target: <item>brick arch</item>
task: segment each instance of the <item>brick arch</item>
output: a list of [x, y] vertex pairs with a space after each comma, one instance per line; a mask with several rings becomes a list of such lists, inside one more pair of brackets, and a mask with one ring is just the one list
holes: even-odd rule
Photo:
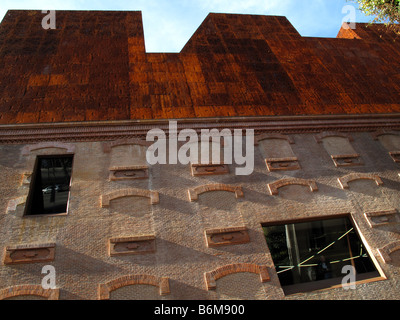
[[124, 139], [119, 139], [114, 141], [108, 142], [104, 142], [103, 145], [103, 152], [106, 153], [110, 153], [113, 147], [124, 145], [132, 145], [149, 146], [153, 144], [153, 142], [151, 142], [144, 140], [136, 138], [122, 138]]
[[126, 188], [128, 189], [123, 189], [117, 190], [101, 196], [101, 207], [109, 207], [110, 203], [110, 201], [118, 198], [132, 196], [146, 197], [150, 199], [150, 204], [155, 204], [159, 203], [159, 196], [158, 192], [154, 191], [135, 188]]
[[383, 183], [381, 179], [378, 175], [369, 174], [365, 173], [352, 173], [348, 174], [339, 178], [338, 179], [339, 182], [343, 190], [349, 188], [348, 183], [348, 182], [356, 180], [363, 179], [374, 180], [378, 186], [382, 185]]
[[382, 135], [391, 135], [400, 136], [400, 132], [391, 131], [377, 130], [379, 131], [375, 131], [371, 133], [371, 135], [374, 140], [378, 140], [378, 137]]
[[280, 139], [287, 140], [290, 144], [294, 144], [294, 140], [290, 137], [289, 136], [278, 133], [273, 133], [267, 134], [269, 133], [263, 133], [265, 134], [258, 135], [254, 137], [254, 144], [257, 145], [258, 145], [260, 141], [267, 139]]
[[235, 193], [235, 198], [240, 198], [244, 196], [243, 194], [242, 187], [240, 186], [235, 186], [218, 183], [214, 184], [208, 184], [199, 186], [188, 190], [189, 198], [190, 201], [194, 201], [198, 200], [199, 193], [200, 194], [201, 194], [205, 192], [216, 191], [227, 191]]
[[315, 181], [298, 178], [284, 178], [268, 184], [269, 192], [270, 190], [271, 195], [276, 195], [279, 193], [278, 189], [285, 186], [290, 185], [299, 185], [308, 186], [312, 192], [319, 190]]
[[261, 282], [265, 282], [270, 281], [270, 277], [266, 266], [248, 263], [238, 263], [234, 264], [231, 264], [220, 267], [204, 274], [207, 290], [216, 289], [216, 280], [217, 280], [227, 275], [240, 272], [248, 272], [252, 273], [259, 274]]
[[328, 132], [322, 132], [314, 136], [315, 139], [317, 143], [321, 143], [324, 138], [331, 137], [340, 137], [348, 139], [349, 141], [353, 141], [353, 138], [348, 134], [340, 132], [326, 131]]
[[382, 248], [380, 249], [378, 249], [378, 251], [382, 259], [385, 263], [391, 263], [392, 261], [390, 254], [396, 251], [400, 250], [400, 240], [393, 242], [388, 244]]
[[0, 290], [0, 300], [20, 296], [26, 296], [26, 295], [43, 297], [49, 300], [59, 300], [59, 289], [45, 289], [40, 285], [17, 285]]
[[28, 145], [23, 147], [22, 151], [22, 155], [27, 155], [34, 150], [49, 148], [53, 148], [66, 149], [67, 154], [68, 153], [74, 153], [75, 151], [75, 145], [55, 141], [53, 142], [49, 141], [51, 142], [42, 142], [32, 145]]
[[153, 275], [145, 274], [138, 274], [134, 275], [129, 275], [120, 277], [103, 284], [100, 284], [98, 288], [98, 300], [106, 300], [110, 298], [110, 293], [115, 290], [122, 287], [126, 286], [139, 284], [150, 285], [158, 287], [160, 295], [166, 295], [170, 294], [169, 279], [168, 277], [158, 277]]

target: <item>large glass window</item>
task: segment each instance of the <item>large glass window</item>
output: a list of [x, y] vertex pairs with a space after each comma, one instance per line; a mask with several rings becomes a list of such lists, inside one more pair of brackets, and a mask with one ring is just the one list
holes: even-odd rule
[[320, 289], [340, 284], [342, 279], [348, 272], [342, 273], [342, 268], [346, 265], [354, 266], [356, 281], [368, 278], [380, 276], [364, 245], [351, 222], [350, 217], [343, 217], [293, 223], [287, 223], [263, 226], [264, 233], [282, 288], [286, 294]]
[[73, 155], [65, 155], [63, 156], [39, 156], [36, 160], [34, 171], [32, 177], [31, 186], [26, 208], [25, 215], [32, 215], [55, 214], [66, 213], [67, 209], [71, 176]]

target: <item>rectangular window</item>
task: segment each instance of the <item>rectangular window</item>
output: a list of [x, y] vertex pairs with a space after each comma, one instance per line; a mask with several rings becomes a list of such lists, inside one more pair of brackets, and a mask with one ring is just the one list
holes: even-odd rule
[[341, 284], [343, 278], [349, 271], [342, 273], [342, 268], [347, 264], [353, 266], [355, 271], [355, 281], [373, 278], [380, 276], [366, 249], [349, 217], [345, 216], [319, 220], [309, 220], [304, 222], [263, 225], [264, 234], [283, 290], [287, 294], [317, 290], [334, 286]]
[[58, 155], [56, 156], [38, 156], [36, 160], [26, 207], [25, 215], [42, 215], [66, 213], [67, 209], [71, 176], [73, 156], [71, 155]]

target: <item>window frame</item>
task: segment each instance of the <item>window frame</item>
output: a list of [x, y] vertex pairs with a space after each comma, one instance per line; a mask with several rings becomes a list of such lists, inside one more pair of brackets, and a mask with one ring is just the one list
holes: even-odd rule
[[[299, 218], [279, 220], [263, 222], [261, 224], [264, 239], [265, 243], [268, 248], [268, 253], [271, 254], [268, 244], [264, 235], [264, 227], [301, 223], [333, 219], [348, 218], [356, 233], [359, 239], [368, 253], [370, 259], [376, 270], [379, 275], [371, 277], [365, 277], [376, 272], [370, 272], [363, 274], [357, 274], [356, 280], [353, 284], [357, 286], [365, 283], [386, 280], [387, 278], [373, 252], [365, 238], [361, 232], [359, 227], [352, 213], [341, 213], [339, 214], [323, 215], [319, 216]], [[331, 279], [321, 280], [290, 285], [281, 286], [278, 274], [276, 274], [277, 277], [285, 296], [289, 296], [299, 294], [304, 294], [321, 291], [324, 291], [342, 287], [342, 283], [330, 285], [330, 283], [335, 282], [335, 278]], [[276, 271], [275, 262], [273, 261], [271, 255], [272, 266], [271, 270]], [[347, 276], [343, 273], [343, 277]]]
[[[36, 155], [32, 173], [31, 180], [29, 186], [29, 191], [27, 197], [23, 214], [23, 218], [47, 217], [60, 216], [64, 216], [68, 215], [69, 210], [71, 190], [73, 172], [75, 153], [67, 153], [65, 154], [42, 154]], [[55, 213], [37, 213], [39, 214], [32, 213], [32, 204], [34, 192], [34, 188], [35, 186], [39, 168], [38, 169], [39, 163], [39, 159], [46, 158], [64, 158], [67, 157], [72, 158], [71, 170], [71, 174], [69, 182], [69, 186], [65, 212]]]

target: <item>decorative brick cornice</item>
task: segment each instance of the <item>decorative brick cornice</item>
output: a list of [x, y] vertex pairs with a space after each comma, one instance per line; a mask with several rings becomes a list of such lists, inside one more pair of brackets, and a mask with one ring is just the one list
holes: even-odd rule
[[125, 189], [122, 189], [114, 191], [104, 195], [101, 195], [101, 207], [109, 207], [110, 203], [110, 201], [118, 198], [125, 197], [133, 196], [146, 197], [150, 199], [150, 204], [155, 204], [159, 203], [159, 196], [158, 192], [154, 191], [147, 190], [135, 188], [129, 188]]
[[65, 149], [67, 153], [74, 153], [75, 151], [75, 145], [54, 141], [50, 141], [48, 142], [41, 142], [36, 144], [24, 146], [22, 150], [22, 155], [27, 155], [34, 150], [36, 150], [48, 148], [52, 148]]
[[59, 300], [59, 289], [45, 289], [40, 285], [17, 285], [0, 290], [0, 300], [2, 300], [14, 297], [21, 296], [25, 296], [27, 295], [32, 296], [36, 296], [48, 299], [49, 300]]
[[260, 275], [260, 281], [265, 282], [270, 281], [270, 277], [268, 271], [267, 266], [248, 263], [237, 263], [235, 264], [231, 264], [220, 267], [212, 271], [208, 272], [204, 274], [207, 290], [216, 289], [216, 280], [217, 280], [227, 275], [240, 272], [246, 272], [255, 273]]
[[369, 174], [365, 173], [352, 173], [348, 174], [339, 178], [338, 179], [339, 182], [343, 190], [349, 188], [348, 183], [348, 182], [361, 179], [365, 179], [374, 180], [378, 186], [382, 185], [384, 183], [378, 175]]
[[263, 133], [265, 134], [258, 135], [254, 137], [254, 144], [257, 145], [258, 145], [260, 141], [267, 139], [280, 139], [287, 140], [290, 144], [294, 144], [294, 141], [291, 136], [290, 138], [289, 136], [278, 133]]
[[[309, 116], [237, 117], [225, 118], [221, 122], [221, 118], [193, 119], [178, 119], [178, 130], [189, 128], [199, 133], [204, 129], [253, 129], [256, 135], [266, 133], [271, 134], [318, 133], [323, 131], [346, 132], [355, 132], [385, 130], [400, 130], [400, 114], [368, 114], [364, 115], [331, 115]], [[118, 139], [145, 138], [148, 131], [154, 128], [158, 128], [168, 133], [169, 124], [168, 119], [163, 120], [137, 120], [103, 121], [23, 124], [0, 125], [0, 144], [25, 144], [52, 141], [66, 141], [70, 142], [81, 141], [110, 141]]]
[[169, 279], [168, 277], [158, 277], [153, 275], [145, 274], [140, 274], [136, 275], [131, 275], [123, 276], [119, 278], [112, 280], [104, 284], [100, 284], [98, 288], [98, 300], [106, 300], [110, 299], [110, 292], [122, 287], [130, 285], [142, 284], [146, 285], [150, 285], [158, 287], [160, 295], [166, 295], [170, 294]]
[[324, 138], [329, 137], [340, 137], [348, 139], [349, 141], [353, 141], [353, 139], [349, 134], [341, 132], [331, 131], [324, 131], [314, 136], [315, 139], [317, 143], [321, 143]]
[[111, 152], [112, 148], [117, 146], [126, 145], [134, 145], [147, 146], [145, 147], [152, 145], [153, 142], [149, 142], [145, 140], [137, 138], [121, 138], [123, 139], [118, 139], [114, 141], [108, 142], [104, 142], [103, 145], [103, 152], [107, 153]]
[[227, 191], [235, 193], [235, 197], [238, 198], [242, 198], [244, 195], [241, 186], [226, 185], [226, 184], [217, 183], [215, 184], [208, 184], [199, 186], [188, 190], [189, 199], [190, 201], [194, 201], [198, 200], [199, 193], [200, 194], [201, 194], [205, 192], [214, 191]]
[[391, 263], [392, 261], [390, 254], [398, 250], [400, 250], [400, 240], [398, 241], [393, 242], [389, 244], [388, 244], [382, 248], [378, 249], [378, 251], [382, 259], [385, 263]]
[[279, 193], [278, 189], [285, 186], [290, 185], [299, 185], [308, 186], [312, 192], [317, 191], [318, 189], [316, 182], [312, 180], [308, 180], [299, 178], [284, 178], [268, 184], [269, 192], [270, 190], [271, 195], [276, 195]]

